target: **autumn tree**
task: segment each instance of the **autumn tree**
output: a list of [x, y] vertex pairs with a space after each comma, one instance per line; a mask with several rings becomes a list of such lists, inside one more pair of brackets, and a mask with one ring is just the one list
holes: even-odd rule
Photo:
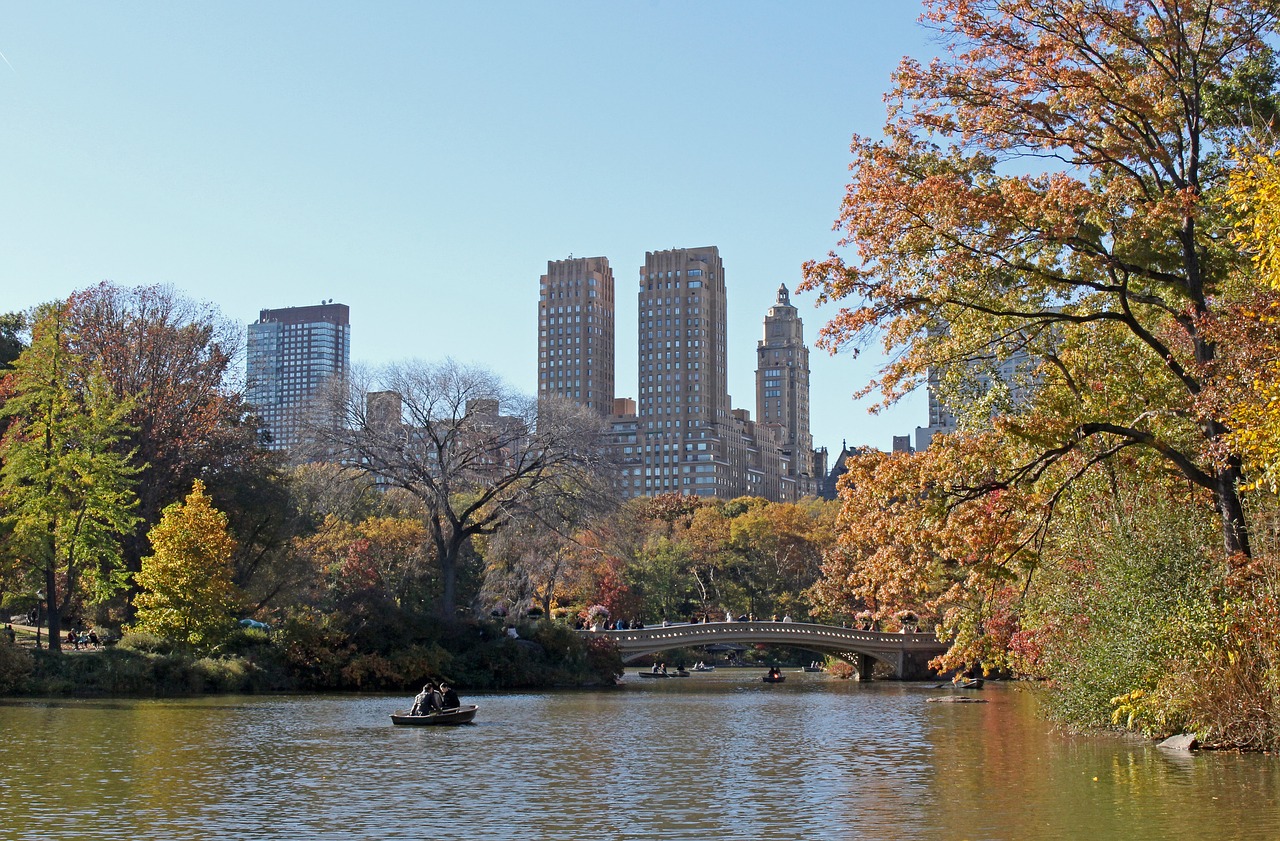
[[[1230, 148], [1273, 111], [1274, 67], [1268, 40], [1276, 22], [1271, 6], [1254, 0], [1044, 3], [1033, 0], [932, 0], [923, 19], [936, 29], [947, 52], [928, 64], [904, 59], [894, 76], [883, 139], [854, 137], [852, 175], [838, 220], [844, 246], [857, 246], [857, 264], [835, 255], [806, 265], [805, 287], [829, 301], [852, 301], [822, 332], [826, 347], [858, 346], [880, 335], [892, 359], [877, 382], [890, 401], [921, 383], [931, 371], [942, 386], [975, 381], [1023, 353], [1039, 363], [1027, 372], [1028, 402], [1009, 415], [1005, 428], [1036, 448], [977, 492], [1078, 475], [1049, 469], [1072, 455], [1094, 465], [1135, 447], [1157, 453], [1168, 469], [1212, 493], [1227, 555], [1249, 553], [1248, 529], [1238, 490], [1243, 475], [1238, 455], [1214, 452], [1230, 430], [1226, 417], [1197, 411], [1197, 400], [1211, 384], [1223, 350], [1203, 328], [1219, 308], [1237, 256], [1229, 241], [1223, 198]], [[993, 406], [979, 405], [972, 425], [988, 424]], [[963, 417], [965, 404], [953, 399], [948, 404]]]
[[166, 286], [123, 287], [104, 283], [74, 294], [68, 301], [68, 319], [76, 353], [100, 370], [113, 396], [130, 402], [129, 433], [117, 449], [130, 453], [139, 470], [139, 526], [125, 541], [124, 550], [128, 568], [136, 571], [148, 549], [146, 534], [158, 521], [163, 507], [184, 497], [194, 479], [200, 478], [215, 496], [226, 496], [250, 474], [270, 470], [269, 456], [258, 449], [258, 431], [234, 386], [232, 364], [240, 351], [242, 327], [223, 318], [212, 305], [193, 302]]
[[315, 431], [320, 442], [385, 486], [401, 489], [421, 501], [430, 542], [441, 574], [440, 613], [447, 618], [455, 616], [459, 567], [474, 536], [492, 534], [505, 527], [581, 497], [606, 492], [608, 465], [601, 445], [603, 428], [599, 416], [581, 407], [557, 400], [536, 401], [513, 393], [489, 373], [451, 361], [435, 364], [412, 362], [388, 366], [374, 379], [356, 377], [336, 390], [335, 413], [342, 421], [338, 427], [324, 426]]
[[374, 599], [395, 608], [412, 609], [435, 594], [438, 587], [438, 577], [426, 527], [420, 518], [395, 516], [371, 516], [353, 525], [330, 515], [316, 533], [297, 540], [294, 548], [299, 555], [309, 558], [326, 580], [337, 602], [348, 602], [352, 599]]
[[233, 581], [232, 558], [236, 545], [229, 533], [227, 517], [215, 508], [201, 481], [196, 480], [186, 498], [166, 507], [159, 522], [147, 535], [155, 553], [143, 559], [142, 569], [134, 576], [140, 591], [135, 600], [137, 611], [132, 630], [150, 633], [198, 650], [211, 650], [227, 638], [235, 626], [235, 615], [243, 603], [243, 596]]
[[864, 452], [848, 460], [849, 471], [840, 479], [839, 541], [825, 553], [820, 576], [807, 594], [824, 615], [846, 617], [866, 609], [881, 620], [906, 611], [939, 625], [942, 637], [954, 643], [944, 662], [949, 667], [971, 666], [1004, 667], [1010, 635], [1018, 630], [1019, 601], [1039, 563], [1042, 536], [1039, 512], [1046, 503], [1020, 488], [995, 492], [977, 498], [957, 500], [956, 489], [975, 485], [1003, 459], [1003, 443], [993, 432], [980, 435], [959, 434], [939, 437], [927, 450], [917, 453]]
[[113, 397], [97, 369], [73, 352], [65, 308], [53, 304], [39, 311], [30, 346], [15, 359], [3, 382], [5, 400], [0, 414], [10, 422], [0, 445], [0, 501], [6, 522], [11, 526], [10, 550], [45, 593], [51, 650], [59, 650], [62, 613], [82, 592], [92, 603], [106, 599], [125, 584], [118, 538], [136, 523], [135, 469], [130, 464], [130, 454], [118, 449], [130, 431], [125, 419], [132, 406]]
[[1280, 159], [1275, 151], [1240, 154], [1238, 167], [1231, 174], [1227, 193], [1235, 223], [1232, 238], [1250, 262], [1240, 273], [1239, 290], [1224, 313], [1210, 325], [1217, 342], [1228, 345], [1232, 352], [1223, 358], [1215, 387], [1205, 401], [1208, 410], [1229, 418], [1228, 447], [1242, 459], [1253, 481], [1274, 493], [1280, 490], [1280, 294]]
[[0, 316], [0, 370], [9, 368], [11, 364], [21, 353], [25, 348], [24, 335], [28, 326], [26, 313], [7, 313]]

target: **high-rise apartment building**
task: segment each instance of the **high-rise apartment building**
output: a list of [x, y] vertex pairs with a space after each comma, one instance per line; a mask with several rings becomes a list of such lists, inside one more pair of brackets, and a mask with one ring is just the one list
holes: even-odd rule
[[539, 395], [556, 394], [602, 410], [610, 416], [609, 446], [620, 469], [623, 494], [633, 497], [675, 492], [723, 498], [753, 495], [785, 501], [819, 491], [826, 463], [817, 468], [809, 428], [809, 369], [802, 324], [784, 286], [765, 320], [765, 337], [757, 349], [757, 422], [746, 409], [732, 409], [728, 387], [727, 297], [724, 268], [716, 246], [648, 252], [639, 277], [637, 340], [638, 397], [602, 403], [604, 392], [594, 392], [605, 376], [600, 359], [612, 360], [613, 301], [611, 275], [604, 257], [550, 262], [540, 284]]
[[612, 412], [614, 396], [614, 376], [615, 306], [613, 274], [606, 257], [571, 258], [548, 262], [546, 274], [540, 278], [538, 396], [559, 396], [573, 400], [606, 416]]
[[813, 442], [810, 430], [810, 381], [809, 350], [804, 341], [803, 324], [784, 284], [780, 285], [774, 304], [765, 316], [763, 337], [757, 344], [756, 397], [756, 415], [758, 425], [780, 427], [783, 453], [788, 463], [786, 473], [797, 482], [797, 495], [818, 494], [820, 478], [816, 474], [813, 461]]
[[723, 265], [716, 246], [647, 252], [639, 283], [637, 420], [643, 439], [643, 476], [632, 476], [631, 495], [650, 495], [676, 491], [712, 496], [723, 495], [730, 481], [729, 456], [722, 436], [730, 422], [730, 403], [727, 387], [727, 301]]
[[309, 423], [322, 422], [316, 398], [333, 378], [347, 375], [350, 362], [349, 306], [330, 302], [321, 305], [261, 310], [259, 320], [248, 326], [246, 399], [265, 424], [272, 437], [267, 447], [274, 450], [290, 449], [303, 441]]

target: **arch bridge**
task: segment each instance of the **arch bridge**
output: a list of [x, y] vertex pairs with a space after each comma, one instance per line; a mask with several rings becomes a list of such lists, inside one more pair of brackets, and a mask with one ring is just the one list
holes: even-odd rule
[[615, 642], [625, 664], [664, 650], [728, 643], [795, 647], [837, 657], [853, 665], [860, 679], [870, 679], [873, 660], [888, 664], [896, 680], [926, 679], [937, 676], [928, 668], [928, 660], [947, 651], [947, 645], [939, 641], [933, 633], [885, 633], [818, 624], [790, 622], [729, 622], [725, 621], [658, 626], [632, 630], [598, 631], [591, 630], [580, 632], [590, 637], [607, 639]]

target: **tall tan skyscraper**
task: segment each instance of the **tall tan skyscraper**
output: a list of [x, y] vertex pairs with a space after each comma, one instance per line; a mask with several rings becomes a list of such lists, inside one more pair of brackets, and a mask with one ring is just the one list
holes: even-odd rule
[[540, 278], [539, 323], [539, 396], [562, 396], [608, 416], [612, 410], [614, 397], [614, 319], [615, 303], [613, 274], [606, 257], [572, 258], [548, 262], [546, 274]]
[[803, 338], [803, 324], [784, 284], [779, 287], [775, 303], [769, 310], [764, 320], [764, 335], [757, 345], [756, 395], [756, 415], [758, 424], [780, 426], [782, 430], [782, 448], [790, 463], [789, 473], [799, 482], [799, 493], [817, 493], [817, 486], [811, 486], [813, 441], [810, 429], [810, 379], [809, 352]]
[[640, 278], [638, 325], [638, 383], [637, 416], [643, 437], [644, 495], [673, 491], [717, 496], [717, 486], [727, 483], [728, 460], [721, 435], [730, 418], [730, 403], [727, 391], [727, 314], [724, 269], [716, 246], [647, 252]]
[[617, 461], [619, 488], [627, 498], [675, 492], [728, 499], [746, 495], [786, 501], [817, 491], [809, 419], [809, 367], [802, 326], [784, 286], [765, 321], [765, 338], [758, 347], [757, 393], [758, 423], [746, 409], [732, 409], [728, 389], [727, 292], [723, 265], [716, 246], [648, 252], [639, 274], [637, 399], [613, 399], [613, 280], [605, 257], [552, 261], [541, 280], [539, 394], [564, 396], [609, 416], [608, 448]]

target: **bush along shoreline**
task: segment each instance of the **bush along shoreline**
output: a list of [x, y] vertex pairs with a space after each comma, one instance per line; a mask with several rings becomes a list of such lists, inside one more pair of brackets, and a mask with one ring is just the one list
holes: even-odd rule
[[304, 691], [405, 691], [431, 679], [444, 679], [463, 691], [613, 686], [623, 670], [616, 648], [606, 642], [586, 639], [565, 626], [539, 621], [517, 627], [517, 637], [492, 623], [462, 622], [436, 625], [430, 632], [376, 646], [362, 646], [327, 633], [324, 623], [289, 622], [276, 631], [237, 630], [216, 652], [202, 653], [186, 649], [147, 633], [126, 633], [117, 644], [93, 650], [56, 652], [0, 641], [0, 696], [176, 696]]

